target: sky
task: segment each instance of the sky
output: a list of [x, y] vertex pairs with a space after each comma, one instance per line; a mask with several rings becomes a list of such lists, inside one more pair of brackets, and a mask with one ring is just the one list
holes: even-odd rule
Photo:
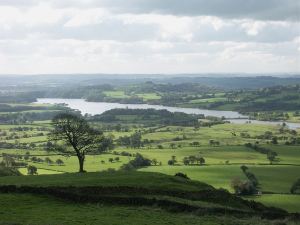
[[153, 74], [204, 73], [300, 73], [300, 0], [120, 0], [0, 0], [0, 74], [53, 74], [72, 73]]

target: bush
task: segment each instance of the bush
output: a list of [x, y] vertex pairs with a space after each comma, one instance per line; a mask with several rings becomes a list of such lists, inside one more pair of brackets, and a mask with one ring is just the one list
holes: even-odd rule
[[129, 171], [134, 170], [135, 169], [133, 165], [129, 163], [125, 164], [123, 164], [120, 169], [120, 170]]
[[64, 165], [64, 164], [63, 160], [59, 159], [57, 159], [56, 162], [57, 165]]
[[246, 181], [244, 182], [237, 178], [236, 178], [231, 181], [231, 186], [234, 190], [236, 195], [252, 195], [257, 194], [257, 190], [255, 186], [251, 181]]
[[27, 167], [28, 175], [37, 175], [38, 173], [37, 172], [37, 168], [35, 166], [31, 165], [30, 165]]
[[22, 175], [17, 169], [13, 168], [9, 168], [1, 166], [0, 167], [0, 177], [5, 176], [18, 176]]
[[173, 160], [168, 160], [168, 165], [174, 165], [175, 163], [175, 161]]
[[300, 179], [299, 179], [295, 181], [292, 186], [290, 190], [291, 193], [294, 194], [298, 191], [300, 190]]
[[129, 162], [128, 164], [124, 164], [121, 168], [123, 170], [130, 170], [139, 168], [149, 166], [151, 166], [152, 161], [151, 160], [146, 158], [141, 155], [142, 154], [137, 153], [134, 159], [130, 161]]
[[188, 179], [190, 179], [186, 174], [179, 172], [174, 175], [176, 177], [180, 177], [186, 179], [190, 180]]
[[116, 172], [116, 169], [112, 168], [108, 168], [108, 169], [104, 171], [109, 172], [111, 172], [109, 173]]

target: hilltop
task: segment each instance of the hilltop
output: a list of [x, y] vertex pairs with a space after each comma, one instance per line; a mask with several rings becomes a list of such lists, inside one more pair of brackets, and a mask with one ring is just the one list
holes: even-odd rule
[[[7, 202], [7, 209], [1, 209], [1, 218], [12, 224], [28, 223], [33, 224], [40, 224], [42, 218], [44, 223], [54, 224], [60, 220], [60, 224], [103, 224], [107, 224], [107, 220], [114, 224], [123, 224], [128, 220], [132, 224], [153, 224], [157, 223], [162, 224], [182, 224], [185, 219], [193, 220], [193, 224], [218, 224], [226, 218], [227, 224], [271, 224], [278, 220], [292, 221], [300, 215], [290, 214], [283, 210], [272, 207], [268, 207], [256, 202], [243, 200], [222, 189], [218, 190], [204, 183], [183, 178], [148, 172], [106, 172], [98, 173], [45, 175], [33, 176], [12, 176], [0, 178], [1, 203]], [[27, 207], [32, 204], [36, 207], [31, 211], [30, 217], [26, 217]], [[17, 213], [19, 217], [10, 217], [11, 210]], [[46, 214], [40, 215], [42, 209], [48, 210]], [[73, 214], [72, 210], [78, 211], [80, 215]], [[119, 216], [123, 214], [122, 221], [118, 221]], [[293, 224], [291, 221], [286, 224]], [[123, 215], [128, 214], [128, 218]]]

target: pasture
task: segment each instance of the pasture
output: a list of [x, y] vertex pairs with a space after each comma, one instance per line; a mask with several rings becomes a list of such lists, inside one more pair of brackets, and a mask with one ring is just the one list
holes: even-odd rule
[[[292, 137], [290, 133], [280, 134], [280, 126], [275, 126], [251, 124], [231, 124], [227, 123], [206, 127], [199, 127], [201, 128], [174, 126], [152, 127], [135, 126], [128, 124], [129, 131], [108, 131], [105, 135], [112, 135], [115, 141], [121, 136], [129, 136], [136, 131], [141, 131], [143, 141], [147, 138], [150, 142], [141, 148], [127, 148], [117, 145], [113, 151], [98, 155], [86, 155], [85, 168], [88, 172], [97, 172], [112, 169], [118, 170], [124, 164], [128, 163], [134, 157], [122, 156], [118, 154], [125, 151], [132, 154], [140, 153], [147, 158], [156, 160], [162, 164], [139, 169], [140, 171], [161, 173], [171, 175], [180, 172], [187, 174], [189, 178], [207, 183], [217, 188], [223, 188], [232, 192], [230, 184], [232, 179], [237, 178], [247, 180], [240, 167], [245, 164], [259, 181], [262, 193], [269, 193], [253, 199], [270, 205], [279, 206], [296, 212], [300, 207], [297, 195], [288, 195], [292, 183], [300, 176], [300, 146], [287, 146], [280, 137], [284, 136], [288, 138]], [[0, 153], [6, 153], [24, 155], [29, 152], [31, 157], [27, 160], [19, 160], [38, 167], [38, 175], [47, 174], [73, 173], [78, 171], [78, 160], [76, 156], [65, 156], [59, 155], [54, 152], [46, 152], [43, 146], [47, 141], [47, 135], [51, 126], [50, 121], [36, 121], [30, 124], [8, 125], [0, 125], [1, 134], [0, 141], [20, 146], [9, 149], [1, 148]], [[278, 161], [271, 165], [265, 154], [260, 153], [244, 146], [248, 142], [253, 143], [257, 142], [261, 145], [274, 151], [278, 154]], [[197, 155], [205, 158], [205, 165], [184, 165], [182, 158]], [[271, 144], [270, 140], [260, 137], [269, 132], [278, 137], [278, 144]], [[168, 161], [174, 156], [177, 162], [173, 165], [168, 165]], [[39, 157], [43, 162], [34, 162], [30, 158], [34, 156]], [[19, 168], [20, 172], [26, 176], [27, 168]], [[54, 162], [59, 158], [64, 162], [61, 166]], [[120, 96], [125, 93], [107, 93], [113, 96]], [[53, 163], [45, 163], [47, 157], [51, 159]], [[211, 144], [211, 140], [218, 141], [217, 145]], [[149, 98], [156, 98], [153, 96], [143, 96]], [[25, 131], [16, 128], [30, 129]], [[93, 123], [97, 127], [102, 124]], [[197, 145], [192, 144], [197, 141]]]

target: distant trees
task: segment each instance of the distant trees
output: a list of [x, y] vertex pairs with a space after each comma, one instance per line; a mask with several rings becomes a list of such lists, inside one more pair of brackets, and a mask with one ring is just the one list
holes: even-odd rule
[[196, 141], [195, 141], [189, 144], [191, 145], [189, 146], [198, 147], [200, 146], [200, 142]]
[[27, 168], [27, 171], [28, 175], [37, 175], [38, 173], [37, 172], [37, 168], [35, 166], [31, 165], [30, 164]]
[[2, 161], [5, 167], [11, 167], [13, 166], [15, 162], [14, 158], [7, 154], [2, 154], [3, 161]]
[[199, 164], [201, 165], [205, 164], [205, 159], [202, 157], [197, 157], [196, 159]]
[[[120, 118], [120, 116], [129, 116], [127, 115], [134, 116], [133, 119], [129, 119], [129, 122], [132, 123], [142, 122], [148, 124], [160, 124], [164, 125], [187, 126], [195, 126], [199, 124], [198, 119], [204, 118], [204, 115], [196, 115], [188, 114], [180, 112], [171, 112], [167, 110], [145, 109], [113, 109], [107, 111], [100, 115], [94, 116], [93, 120], [97, 121], [108, 122], [123, 122], [123, 121], [128, 123], [128, 119], [125, 121]], [[123, 101], [126, 100], [127, 99], [123, 99]], [[177, 100], [175, 96], [176, 101]]]
[[170, 147], [171, 149], [175, 149], [176, 148], [176, 144], [174, 143], [170, 143]]
[[201, 165], [205, 164], [205, 159], [203, 157], [199, 156], [190, 155], [192, 156], [184, 157], [183, 160], [183, 164], [186, 165], [192, 165], [196, 164]]
[[296, 180], [293, 184], [290, 189], [291, 194], [295, 194], [296, 192], [300, 190], [300, 178]]
[[175, 165], [177, 162], [176, 156], [175, 155], [171, 156], [171, 158], [172, 159], [168, 160], [168, 165]]
[[158, 161], [158, 160], [154, 158], [153, 160], [152, 158], [152, 164], [156, 166], [159, 162]]
[[278, 144], [278, 139], [275, 135], [273, 138], [272, 136], [271, 143], [274, 144]]
[[185, 179], [190, 180], [190, 179], [186, 174], [179, 172], [174, 175], [176, 177], [180, 177]]
[[272, 151], [271, 151], [267, 153], [267, 159], [269, 160], [270, 164], [273, 164], [274, 161], [276, 161], [277, 153]]
[[0, 166], [7, 168], [11, 168], [26, 167], [27, 165], [27, 163], [25, 162], [19, 162], [18, 160], [22, 159], [21, 158], [21, 156], [16, 154], [12, 154], [2, 153], [2, 163], [1, 161]]
[[56, 162], [56, 164], [60, 166], [64, 165], [64, 164], [63, 160], [59, 159], [57, 159]]
[[163, 149], [164, 147], [160, 144], [156, 146], [158, 147], [156, 148], [160, 149]]
[[269, 159], [270, 164], [274, 164], [272, 163], [279, 160], [276, 157], [279, 155], [276, 152], [270, 149], [263, 147], [260, 146], [256, 144], [246, 143], [245, 146], [263, 154], [266, 154], [268, 161]]
[[243, 165], [240, 167], [243, 172], [247, 178], [247, 181], [242, 181], [241, 179], [237, 178], [232, 179], [231, 182], [231, 186], [235, 193], [239, 195], [250, 195], [257, 194], [259, 189], [259, 184], [258, 180], [254, 174], [250, 172], [247, 166]]
[[30, 153], [28, 152], [26, 152], [24, 158], [24, 160], [28, 161], [30, 156]]
[[220, 144], [220, 142], [218, 141], [213, 140], [209, 140], [209, 144], [212, 146], [219, 146]]
[[107, 160], [111, 163], [115, 160], [112, 158], [110, 158]]
[[45, 161], [48, 165], [52, 165], [53, 163], [52, 158], [51, 160], [48, 156], [47, 158], [46, 156]]
[[190, 163], [190, 161], [188, 157], [184, 157], [183, 160], [183, 164], [185, 165], [189, 165]]
[[119, 162], [120, 158], [119, 157], [115, 157], [114, 160], [117, 162]]
[[137, 153], [134, 159], [129, 161], [129, 163], [122, 165], [121, 168], [123, 170], [132, 170], [142, 167], [151, 166], [152, 161], [151, 160], [146, 158], [142, 155], [138, 153]]
[[73, 148], [69, 149], [70, 148], [57, 148], [53, 150], [59, 151], [64, 154], [71, 154], [75, 153], [78, 159], [79, 165], [79, 172], [84, 172], [84, 166], [85, 158], [86, 154], [93, 152], [95, 153], [99, 153], [107, 150], [109, 148], [106, 144], [105, 137], [101, 131], [96, 130], [90, 126], [84, 118], [80, 116], [74, 114], [68, 113], [62, 113], [57, 115], [53, 118], [52, 122], [54, 129], [49, 136], [49, 141], [62, 141]]
[[142, 136], [140, 132], [136, 132], [130, 136], [130, 146], [134, 148], [140, 148], [142, 145]]
[[139, 148], [143, 146], [142, 136], [140, 132], [136, 132], [130, 136], [127, 136], [119, 137], [117, 141], [118, 144], [121, 145], [125, 146], [129, 148], [130, 147], [135, 148]]

